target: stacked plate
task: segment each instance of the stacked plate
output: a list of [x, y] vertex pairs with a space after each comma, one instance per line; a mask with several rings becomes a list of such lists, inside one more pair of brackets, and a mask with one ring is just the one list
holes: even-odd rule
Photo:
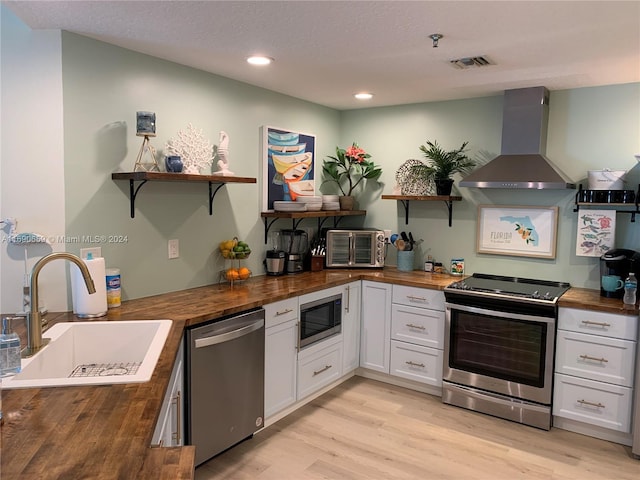
[[308, 196], [298, 196], [296, 199], [297, 202], [305, 204], [307, 211], [320, 211], [323, 205], [323, 201], [321, 196], [314, 196], [310, 195]]
[[339, 197], [338, 195], [322, 195], [322, 210], [331, 211], [335, 211], [340, 210]]
[[302, 212], [307, 211], [307, 207], [306, 203], [293, 201], [273, 201], [273, 207], [275, 211], [286, 212]]

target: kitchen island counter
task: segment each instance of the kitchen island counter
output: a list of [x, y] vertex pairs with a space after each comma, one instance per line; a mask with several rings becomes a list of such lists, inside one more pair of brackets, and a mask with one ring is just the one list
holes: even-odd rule
[[[3, 479], [28, 478], [44, 479], [69, 478], [113, 479], [120, 478], [153, 479], [163, 478], [180, 479], [193, 478], [194, 447], [172, 448], [150, 448], [151, 439], [165, 394], [184, 328], [288, 298], [363, 279], [373, 281], [442, 290], [445, 286], [463, 277], [417, 271], [405, 273], [389, 267], [379, 270], [327, 270], [275, 277], [259, 276], [235, 285], [217, 284], [123, 302], [121, 307], [109, 310], [107, 319], [112, 321], [167, 318], [173, 320], [173, 325], [150, 382], [140, 384], [7, 390], [2, 391], [4, 422], [2, 427], [1, 470]], [[562, 297], [561, 306], [619, 312], [622, 302], [598, 297], [600, 292], [584, 289], [572, 289]], [[50, 325], [65, 321], [85, 321], [68, 312], [47, 315]], [[15, 330], [24, 335], [24, 329], [18, 321]]]

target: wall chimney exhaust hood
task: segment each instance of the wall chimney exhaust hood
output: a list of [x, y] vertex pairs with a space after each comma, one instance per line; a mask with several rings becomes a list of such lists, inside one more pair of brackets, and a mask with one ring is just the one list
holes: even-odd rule
[[546, 150], [549, 104], [549, 91], [544, 87], [533, 87], [505, 91], [504, 100], [501, 155], [482, 166], [460, 181], [459, 185], [463, 187], [521, 189], [575, 189], [575, 184], [545, 157]]

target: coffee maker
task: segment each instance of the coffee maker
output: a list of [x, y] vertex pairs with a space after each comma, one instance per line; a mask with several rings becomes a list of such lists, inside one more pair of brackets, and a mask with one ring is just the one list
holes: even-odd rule
[[269, 240], [270, 247], [266, 253], [265, 265], [267, 273], [267, 275], [273, 275], [275, 276], [284, 274], [285, 267], [286, 255], [282, 248], [281, 236], [279, 231], [274, 231], [270, 233], [270, 242]]
[[609, 298], [623, 298], [624, 294], [624, 281], [630, 272], [634, 272], [637, 276], [640, 272], [640, 253], [629, 249], [614, 249], [607, 252], [600, 257], [600, 292], [601, 296]]
[[285, 273], [301, 273], [304, 269], [304, 260], [309, 248], [308, 235], [304, 230], [299, 230], [287, 229], [285, 230], [281, 230], [281, 244], [285, 254]]

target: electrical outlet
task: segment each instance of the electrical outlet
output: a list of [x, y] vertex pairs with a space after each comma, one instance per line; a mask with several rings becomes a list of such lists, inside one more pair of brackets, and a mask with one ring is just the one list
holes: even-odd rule
[[93, 258], [98, 258], [102, 257], [101, 248], [102, 247], [92, 247], [90, 248], [81, 248], [80, 251], [80, 257], [83, 259], [87, 259], [88, 254], [91, 253]]
[[171, 259], [179, 258], [179, 240], [177, 239], [172, 239], [168, 241], [168, 258]]
[[388, 243], [390, 242], [391, 233], [392, 231], [388, 229], [386, 229], [384, 230], [385, 242]]

